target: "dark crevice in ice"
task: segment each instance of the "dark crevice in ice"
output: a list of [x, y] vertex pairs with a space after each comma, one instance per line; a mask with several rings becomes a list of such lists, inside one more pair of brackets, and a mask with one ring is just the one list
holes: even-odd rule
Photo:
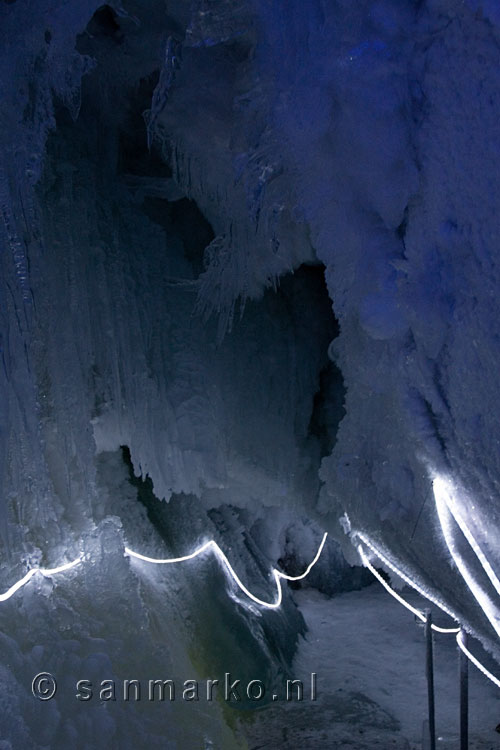
[[409, 216], [409, 206], [406, 206], [404, 212], [402, 221], [396, 229], [396, 233], [399, 239], [401, 239], [404, 244], [406, 234], [408, 226]]
[[144, 213], [153, 221], [161, 226], [169, 237], [174, 236], [179, 237], [182, 243], [185, 256], [192, 266], [194, 275], [198, 276], [204, 269], [204, 253], [206, 248], [215, 237], [213, 229], [198, 207], [195, 201], [185, 198], [174, 201], [168, 201], [164, 199], [151, 196], [147, 196], [144, 201], [143, 206]]
[[86, 30], [86, 34], [91, 38], [97, 39], [108, 38], [118, 41], [120, 36], [120, 26], [118, 17], [114, 10], [108, 5], [103, 5], [97, 9], [87, 26]]
[[344, 404], [345, 400], [345, 387], [341, 371], [334, 362], [329, 361], [321, 371], [319, 376], [320, 386], [314, 397], [313, 406], [309, 427], [309, 433], [318, 439], [322, 457], [330, 455], [335, 444], [339, 425], [345, 414]]
[[[328, 358], [326, 346], [324, 354], [323, 364], [318, 374], [318, 389], [314, 395], [312, 410], [309, 423], [308, 432], [319, 444], [321, 457], [331, 455], [335, 442], [339, 424], [345, 414], [345, 388], [341, 370]], [[327, 346], [339, 335], [339, 324], [334, 314], [325, 279], [325, 266], [321, 263], [303, 264], [293, 274], [280, 280], [280, 286], [296, 306], [296, 315], [300, 314], [303, 304], [312, 307], [321, 325]], [[305, 291], [305, 299], [300, 300], [300, 292], [292, 295], [288, 290], [291, 285], [296, 285]]]
[[156, 141], [148, 148], [147, 133], [144, 114], [150, 106], [153, 93], [159, 78], [159, 73], [157, 69], [145, 77], [140, 79], [137, 85], [130, 91], [127, 110], [123, 119], [120, 124], [118, 162], [117, 168], [118, 174], [130, 174], [147, 177], [171, 177], [172, 173], [170, 167], [163, 158]]

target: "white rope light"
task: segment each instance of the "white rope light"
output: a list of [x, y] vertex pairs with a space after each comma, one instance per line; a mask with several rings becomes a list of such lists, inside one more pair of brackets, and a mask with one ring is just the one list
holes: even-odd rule
[[[424, 613], [420, 610], [414, 607], [395, 591], [380, 574], [370, 562], [364, 552], [361, 545], [358, 545], [358, 552], [364, 564], [387, 591], [401, 604], [415, 615], [419, 619], [424, 623], [427, 619]], [[431, 628], [437, 632], [444, 633], [458, 633], [461, 628], [443, 628], [432, 623]]]
[[452, 526], [450, 519], [454, 519], [478, 558], [483, 568], [494, 585], [500, 589], [500, 584], [489, 563], [464, 521], [458, 514], [449, 483], [440, 476], [433, 479], [433, 489], [438, 516], [445, 541], [452, 557], [468, 587], [498, 636], [500, 637], [500, 621], [497, 609], [488, 595], [475, 579], [455, 544]]
[[[325, 533], [314, 558], [303, 573], [297, 576], [290, 576], [273, 568], [272, 572], [277, 588], [277, 596], [274, 602], [267, 602], [255, 596], [243, 583], [234, 570], [225, 554], [217, 543], [213, 539], [207, 542], [190, 554], [178, 558], [158, 559], [149, 557], [136, 552], [125, 546], [125, 552], [130, 556], [149, 563], [160, 564], [178, 563], [193, 559], [209, 549], [213, 550], [239, 588], [252, 600], [265, 608], [276, 609], [282, 604], [282, 587], [281, 580], [297, 581], [305, 578], [317, 562], [322, 552], [328, 534]], [[0, 602], [8, 601], [17, 591], [23, 587], [37, 574], [49, 577], [68, 570], [83, 562], [84, 557], [80, 556], [73, 561], [54, 568], [42, 568], [36, 567], [31, 569], [5, 592], [0, 595]]]
[[[456, 621], [459, 619], [446, 605], [427, 592], [418, 584], [402, 571], [395, 566], [373, 543], [371, 540], [362, 533], [355, 531], [352, 536], [359, 538], [373, 553], [377, 557], [391, 570], [406, 583], [426, 599], [432, 602], [453, 619]], [[452, 630], [444, 629], [444, 632], [456, 632], [456, 630]], [[391, 588], [390, 593], [396, 594]]]
[[463, 632], [460, 630], [456, 637], [457, 644], [461, 650], [467, 657], [476, 667], [480, 671], [498, 687], [500, 688], [500, 680], [487, 670], [484, 666], [466, 647], [463, 642]]
[[35, 567], [29, 570], [25, 575], [25, 576], [18, 581], [5, 592], [0, 595], [0, 601], [5, 601], [12, 597], [18, 590], [28, 583], [31, 578], [38, 573], [44, 576], [49, 577], [73, 568], [82, 562], [84, 560], [80, 555], [76, 560], [51, 569]]
[[[500, 688], [500, 680], [491, 673], [467, 648], [463, 642], [463, 633], [461, 628], [442, 628], [431, 622], [431, 629], [439, 633], [450, 634], [456, 634], [456, 640], [459, 647], [469, 660], [475, 665], [478, 670], [498, 687]], [[370, 562], [364, 552], [361, 545], [358, 545], [358, 552], [364, 564], [389, 593], [401, 604], [422, 621], [425, 622], [426, 618], [423, 612], [414, 607], [396, 592], [391, 587], [378, 572]], [[391, 564], [390, 566], [392, 570], [401, 576], [396, 567]], [[361, 534], [357, 535], [361, 538]]]
[[500, 582], [493, 569], [467, 525], [463, 519], [451, 490], [451, 484], [438, 475], [433, 481], [433, 490], [436, 501], [440, 503], [444, 502], [475, 554], [497, 592], [500, 596]]
[[[436, 477], [433, 481], [433, 488], [437, 511], [446, 544], [457, 566], [468, 586], [497, 633], [500, 637], [500, 624], [498, 618], [494, 613], [496, 609], [487, 595], [475, 581], [454, 543], [450, 518], [452, 516], [470, 545], [496, 591], [500, 594], [500, 581], [494, 572], [489, 562], [459, 512], [450, 490], [450, 485], [441, 477]], [[281, 605], [283, 596], [281, 580], [297, 581], [305, 578], [317, 562], [323, 550], [328, 534], [324, 533], [316, 554], [303, 573], [296, 576], [289, 576], [273, 567], [272, 572], [277, 587], [277, 596], [273, 602], [267, 602], [254, 595], [243, 583], [236, 573], [225, 554], [215, 540], [208, 541], [191, 553], [181, 557], [160, 559], [145, 556], [125, 546], [125, 553], [135, 559], [154, 564], [168, 564], [179, 563], [194, 559], [208, 550], [213, 551], [239, 589], [250, 599], [266, 609], [276, 609]], [[354, 531], [351, 538], [357, 538], [363, 543], [356, 547], [363, 563], [391, 596], [423, 622], [427, 619], [423, 612], [409, 603], [391, 587], [371, 563], [363, 549], [363, 544], [393, 572], [421, 595], [436, 605], [453, 619], [459, 620], [447, 606], [431, 595], [391, 562], [375, 545], [367, 536], [360, 532]], [[70, 570], [83, 562], [83, 555], [76, 559], [55, 568], [32, 568], [18, 581], [0, 596], [0, 602], [8, 600], [37, 574], [48, 577]], [[445, 634], [455, 634], [458, 646], [471, 662], [500, 689], [500, 682], [467, 648], [463, 642], [463, 634], [460, 627], [444, 628], [431, 623], [431, 627], [434, 631]]]
[[[463, 632], [461, 628], [443, 628], [431, 623], [431, 627], [434, 631], [445, 634], [456, 634], [456, 640], [459, 647], [466, 656], [482, 674], [500, 688], [500, 680], [491, 673], [467, 648], [463, 642]], [[413, 606], [397, 593], [378, 572], [368, 559], [363, 550], [362, 546], [358, 545], [358, 552], [363, 563], [390, 594], [402, 605], [422, 621], [426, 621], [425, 614]], [[421, 588], [387, 559], [384, 555], [382, 555], [368, 538], [359, 532], [355, 532], [353, 535], [359, 538], [394, 572], [425, 597], [430, 599], [429, 595], [424, 592]], [[443, 608], [436, 600], [430, 600], [433, 601]]]
[[143, 561], [155, 564], [167, 564], [183, 562], [194, 558], [202, 554], [206, 550], [212, 547], [216, 543], [212, 540], [211, 540], [195, 550], [193, 553], [181, 557], [162, 559], [149, 557], [136, 552], [125, 546], [125, 553], [130, 556]]
[[325, 532], [314, 558], [303, 573], [297, 576], [289, 576], [273, 568], [272, 572], [277, 588], [277, 596], [274, 602], [267, 602], [255, 596], [242, 582], [234, 570], [225, 554], [217, 543], [213, 539], [202, 545], [189, 555], [175, 558], [159, 559], [148, 557], [134, 551], [125, 546], [125, 552], [130, 556], [146, 562], [157, 564], [167, 564], [183, 562], [193, 559], [209, 549], [213, 550], [217, 557], [224, 566], [231, 577], [243, 593], [253, 601], [262, 606], [268, 609], [276, 609], [281, 605], [282, 599], [282, 590], [281, 579], [293, 581], [301, 580], [306, 577], [317, 562], [321, 554], [328, 535]]

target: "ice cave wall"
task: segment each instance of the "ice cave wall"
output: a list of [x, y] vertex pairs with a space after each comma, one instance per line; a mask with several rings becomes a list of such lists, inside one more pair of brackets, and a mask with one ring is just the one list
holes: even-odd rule
[[[226, 3], [210, 27], [210, 13], [194, 14], [185, 46], [155, 126], [175, 155], [175, 179], [211, 219], [217, 236], [206, 255], [209, 265], [203, 277], [202, 304], [222, 309], [222, 326], [230, 319], [236, 297], [254, 296], [265, 281], [300, 261], [295, 238], [305, 258], [312, 251], [326, 266], [327, 286], [341, 329], [329, 352], [340, 368], [347, 390], [346, 409], [332, 454], [324, 459], [321, 471], [323, 486], [319, 501], [307, 494], [302, 498], [309, 514], [318, 513], [322, 524], [333, 531], [346, 510], [354, 527], [371, 531], [433, 591], [441, 591], [466, 620], [487, 635], [492, 632], [453, 569], [437, 522], [430, 484], [434, 472], [447, 474], [457, 483], [469, 522], [493, 561], [498, 564], [498, 545], [486, 529], [497, 524], [497, 403], [496, 333], [498, 324], [496, 252], [498, 179], [496, 170], [498, 20], [494, 5], [475, 3], [307, 3], [276, 3]], [[227, 15], [239, 21], [233, 33], [239, 43], [228, 72], [218, 53], [220, 39], [227, 40]], [[197, 135], [203, 129], [210, 134], [211, 149]], [[245, 44], [253, 46], [250, 59], [244, 55]]]
[[[249, 585], [266, 600], [275, 597], [268, 571], [282, 555], [295, 567], [310, 560], [318, 543], [318, 530], [296, 522], [305, 516], [301, 496], [317, 494], [320, 453], [330, 439], [325, 421], [340, 419], [342, 379], [327, 361], [327, 345], [337, 331], [320, 265], [307, 242], [296, 262], [279, 265], [280, 283], [265, 292], [260, 278], [259, 299], [248, 300], [244, 316], [227, 330], [231, 314], [220, 325], [199, 294], [204, 249], [221, 223], [212, 209], [202, 213], [174, 171], [181, 152], [173, 156], [155, 132], [149, 147], [143, 112], [161, 96], [159, 64], [171, 44], [165, 38], [189, 23], [185, 5], [177, 7], [177, 19], [166, 14], [162, 2], [118, 12], [89, 6], [81, 17], [66, 6], [54, 12], [39, 5], [21, 34], [17, 7], [5, 20], [5, 130], [13, 135], [3, 143], [3, 313], [3, 522], [2, 567], [7, 587], [33, 564], [54, 566], [83, 554], [86, 569], [61, 588], [46, 580], [1, 607], [3, 685], [10, 688], [3, 706], [0, 730], [17, 747], [116, 742], [126, 748], [164, 735], [166, 713], [169, 741], [179, 747], [198, 745], [203, 738], [233, 748], [235, 739], [216, 704], [194, 724], [189, 710], [171, 706], [161, 715], [143, 706], [75, 715], [69, 674], [150, 677], [159, 671], [199, 677], [230, 669], [250, 678], [256, 673], [269, 678], [289, 665], [303, 621], [288, 595], [280, 611], [266, 616], [228, 593], [226, 579], [214, 561], [164, 580], [150, 573], [144, 579], [123, 556], [124, 543], [156, 557], [184, 553], [205, 537], [217, 538]], [[172, 498], [168, 506], [147, 515], [138, 503], [119, 454], [121, 445], [129, 446], [136, 471], [153, 479], [156, 498]], [[30, 677], [43, 667], [68, 676], [66, 688], [43, 715], [29, 693]], [[338, 386], [333, 405], [314, 411], [322, 371]], [[343, 562], [332, 546], [316, 585], [327, 587]], [[221, 49], [219, 62], [229, 75], [233, 50]]]
[[[232, 503], [244, 505], [247, 492], [265, 504], [284, 495], [296, 480], [301, 487], [308, 455], [299, 456], [297, 440], [306, 441], [319, 372], [327, 364], [326, 347], [336, 331], [320, 276], [305, 268], [296, 284], [285, 277], [276, 293], [265, 295], [222, 342], [201, 314], [209, 304], [224, 314], [241, 293], [239, 272], [234, 274], [237, 291], [226, 289], [227, 276], [220, 269], [222, 301], [214, 299], [211, 282], [223, 257], [231, 257], [230, 248], [223, 252], [217, 236], [212, 244], [215, 261], [199, 279], [204, 247], [238, 204], [227, 207], [222, 166], [215, 169], [222, 185], [215, 188], [201, 179], [198, 191], [187, 189], [181, 177], [181, 150], [163, 157], [148, 154], [142, 110], [161, 97], [155, 87], [158, 63], [165, 51], [165, 34], [181, 22], [164, 17], [164, 5], [153, 3], [140, 21], [127, 15], [120, 23], [130, 34], [107, 27], [105, 18], [77, 36], [62, 24], [70, 58], [82, 61], [73, 78], [65, 71], [76, 105], [69, 109], [66, 89], [60, 91], [50, 77], [68, 65], [56, 43], [55, 18], [36, 19], [37, 27], [48, 25], [31, 69], [23, 71], [26, 86], [22, 103], [26, 146], [5, 144], [5, 223], [10, 253], [5, 255], [6, 307], [12, 313], [5, 326], [4, 371], [10, 393], [10, 430], [6, 430], [5, 493], [19, 517], [11, 530], [15, 536], [25, 514], [32, 530], [38, 521], [46, 528], [51, 503], [71, 504], [72, 524], [86, 523], [94, 452], [129, 444], [136, 467], [153, 478], [158, 497], [169, 497], [172, 492], [222, 491], [229, 471], [244, 476], [238, 491], [230, 493]], [[316, 258], [306, 241], [275, 269], [242, 269], [250, 297], [263, 294], [265, 282]], [[231, 69], [232, 50], [215, 53], [215, 66]], [[12, 366], [19, 369], [16, 395], [12, 386]], [[252, 225], [242, 216], [241, 229], [252, 235]], [[191, 180], [195, 161], [185, 149]], [[272, 451], [256, 436], [267, 432]], [[206, 219], [187, 199], [195, 197]], [[222, 147], [216, 157], [221, 163], [227, 155]], [[17, 71], [13, 88], [24, 80]], [[80, 92], [80, 73], [88, 70]]]
[[[129, 508], [107, 500], [102, 478], [121, 444], [129, 446], [136, 472], [151, 476], [157, 497], [185, 496], [198, 522], [180, 534], [187, 545], [191, 528], [214, 531], [203, 512], [222, 506], [221, 530], [238, 547], [242, 528], [254, 528], [258, 551], [240, 545], [242, 563], [257, 580], [256, 559], [270, 566], [284, 553], [286, 530], [296, 516], [312, 519], [343, 541], [338, 519], [346, 510], [354, 526], [369, 531], [432, 590], [439, 591], [487, 642], [492, 633], [448, 562], [429, 492], [432, 470], [451, 473], [481, 520], [497, 525], [498, 454], [497, 301], [498, 172], [497, 168], [499, 19], [493, 2], [260, 2], [115, 2], [95, 17], [100, 2], [31, 3], [2, 3], [1, 97], [2, 323], [0, 470], [5, 588], [28, 562], [56, 563], [77, 553], [81, 539], [95, 540], [98, 527], [119, 555]], [[326, 444], [311, 432], [311, 420], [330, 341], [329, 354], [339, 369], [322, 395]], [[318, 264], [324, 264], [327, 289], [341, 333], [325, 304]], [[494, 538], [483, 540], [493, 563], [500, 563]], [[345, 387], [345, 415], [337, 399]], [[345, 554], [356, 560], [346, 538]]]

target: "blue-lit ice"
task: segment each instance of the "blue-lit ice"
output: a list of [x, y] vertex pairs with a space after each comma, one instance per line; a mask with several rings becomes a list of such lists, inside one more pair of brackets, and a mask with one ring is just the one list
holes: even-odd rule
[[[290, 664], [304, 623], [288, 588], [280, 612], [257, 614], [227, 597], [224, 576], [209, 562], [203, 576], [136, 574], [123, 552], [126, 543], [146, 555], [166, 558], [192, 549], [202, 536], [217, 539], [250, 589], [263, 599], [269, 592], [269, 571], [284, 564], [293, 575], [313, 557], [324, 529], [332, 540], [310, 581], [328, 594], [363, 583], [357, 551], [337, 521], [344, 513], [428, 591], [444, 601], [497, 657], [499, 639], [452, 561], [431, 494], [434, 475], [450, 476], [461, 493], [461, 511], [496, 575], [500, 575], [498, 488], [500, 478], [498, 344], [500, 333], [498, 241], [500, 181], [499, 13], [493, 0], [381, 0], [339, 1], [261, 0], [126, 0], [101, 7], [98, 0], [16, 1], [0, 6], [0, 592], [36, 566], [53, 569], [83, 554], [87, 564], [59, 579], [38, 576], [0, 608], [1, 736], [14, 747], [140, 746], [157, 740], [181, 749], [210, 738], [218, 748], [234, 748], [235, 739], [217, 703], [206, 715], [191, 706], [166, 706], [162, 716], [151, 707], [107, 706], [76, 712], [70, 683], [44, 706], [28, 692], [32, 675], [45, 669], [72, 676], [101, 671], [131, 678], [161, 669], [203, 673], [237, 663], [274, 675]], [[151, 479], [156, 496], [169, 501], [148, 516], [119, 454], [128, 445], [135, 473]], [[482, 565], [456, 527], [456, 542], [469, 566]]]

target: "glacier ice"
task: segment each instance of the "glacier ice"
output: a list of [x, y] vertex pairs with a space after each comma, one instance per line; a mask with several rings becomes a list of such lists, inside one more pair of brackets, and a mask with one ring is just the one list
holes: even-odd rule
[[[2, 592], [34, 565], [52, 569], [83, 553], [91, 564], [63, 579], [37, 579], [0, 610], [2, 684], [11, 684], [3, 712], [13, 748], [114, 743], [125, 747], [159, 738], [181, 748], [210, 736], [218, 747], [232, 747], [236, 739], [217, 704], [195, 728], [189, 708], [170, 705], [169, 737], [151, 706], [95, 710], [75, 718], [70, 697], [61, 689], [56, 702], [34, 706], [26, 687], [37, 668], [121, 676], [129, 668], [145, 675], [159, 663], [172, 670], [204, 674], [226, 660], [268, 673], [287, 672], [303, 622], [288, 589], [281, 612], [260, 616], [227, 599], [223, 575], [208, 562], [204, 582], [185, 571], [172, 578], [134, 570], [122, 552], [127, 541], [158, 557], [192, 548], [204, 533], [219, 538], [253, 589], [267, 595], [270, 570], [280, 564], [292, 575], [308, 560], [324, 529], [333, 538], [308, 583], [329, 594], [365, 583], [356, 551], [337, 521], [347, 510], [353, 527], [376, 539], [426, 590], [443, 598], [498, 659], [496, 636], [450, 560], [432, 500], [432, 477], [438, 472], [455, 479], [474, 533], [499, 572], [498, 521], [498, 232], [499, 12], [490, 0], [362, 1], [228, 0], [37, 2], [4, 2], [0, 8], [0, 87], [2, 136], [0, 146], [0, 575]], [[138, 637], [151, 645], [136, 654]]]

